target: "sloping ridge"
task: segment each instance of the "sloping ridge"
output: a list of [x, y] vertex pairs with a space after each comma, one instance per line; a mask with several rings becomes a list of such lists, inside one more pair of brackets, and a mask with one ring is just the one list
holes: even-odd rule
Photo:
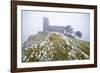
[[[63, 34], [56, 32], [51, 32], [47, 34], [45, 34], [45, 37], [43, 35], [42, 33], [42, 36], [40, 35], [40, 33], [34, 36], [40, 36], [42, 37], [43, 36], [45, 38], [43, 38], [40, 40], [36, 41], [36, 40], [33, 35], [33, 39], [31, 36], [31, 40], [26, 41], [29, 42], [33, 42], [30, 44], [31, 45], [22, 49], [24, 49], [23, 52], [23, 62], [27, 62], [42, 61], [51, 61], [66, 60], [82, 60], [89, 59], [89, 42], [85, 41], [70, 37], [66, 36]], [[37, 37], [37, 39], [40, 39], [40, 37], [39, 38]]]

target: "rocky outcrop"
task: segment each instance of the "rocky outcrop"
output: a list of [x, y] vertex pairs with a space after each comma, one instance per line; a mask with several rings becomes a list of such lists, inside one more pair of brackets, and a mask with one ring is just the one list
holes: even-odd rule
[[23, 45], [27, 45], [30, 44], [29, 46], [23, 47], [22, 60], [24, 62], [35, 62], [48, 61], [52, 61], [67, 60], [82, 60], [89, 59], [89, 42], [81, 40], [78, 40], [78, 39], [66, 36], [63, 34], [56, 32], [51, 32], [47, 34], [44, 35], [46, 36], [43, 36], [43, 32], [41, 36], [42, 37], [37, 37], [41, 35], [39, 34], [37, 34], [36, 39], [38, 39], [43, 38], [40, 40], [35, 40], [35, 39], [33, 35], [33, 39], [31, 35], [31, 40], [27, 40], [25, 44]]

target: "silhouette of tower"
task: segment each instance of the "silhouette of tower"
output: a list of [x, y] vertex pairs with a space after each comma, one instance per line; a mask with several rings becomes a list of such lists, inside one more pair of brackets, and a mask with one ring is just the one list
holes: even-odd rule
[[51, 26], [49, 25], [49, 21], [48, 17], [43, 17], [43, 32], [55, 32], [64, 33], [65, 27], [63, 26]]
[[48, 31], [49, 21], [48, 17], [43, 17], [43, 31]]

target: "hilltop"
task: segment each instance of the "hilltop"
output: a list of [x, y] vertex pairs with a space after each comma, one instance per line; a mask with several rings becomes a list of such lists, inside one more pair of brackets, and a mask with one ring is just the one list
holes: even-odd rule
[[58, 32], [48, 32], [50, 33], [43, 32], [39, 32], [39, 33], [35, 35], [31, 35], [26, 42], [24, 42], [23, 46], [22, 50], [23, 48], [22, 58], [22, 62], [33, 62], [48, 61], [53, 61], [68, 60], [82, 60], [89, 59], [90, 55], [89, 50], [90, 52], [90, 42], [86, 41], [76, 38], [70, 37]]

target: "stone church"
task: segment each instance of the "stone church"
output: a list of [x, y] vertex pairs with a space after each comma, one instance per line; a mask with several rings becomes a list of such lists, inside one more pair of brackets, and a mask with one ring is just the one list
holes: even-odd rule
[[65, 27], [63, 26], [50, 26], [49, 23], [49, 19], [47, 17], [43, 17], [43, 32], [55, 32], [64, 33]]

